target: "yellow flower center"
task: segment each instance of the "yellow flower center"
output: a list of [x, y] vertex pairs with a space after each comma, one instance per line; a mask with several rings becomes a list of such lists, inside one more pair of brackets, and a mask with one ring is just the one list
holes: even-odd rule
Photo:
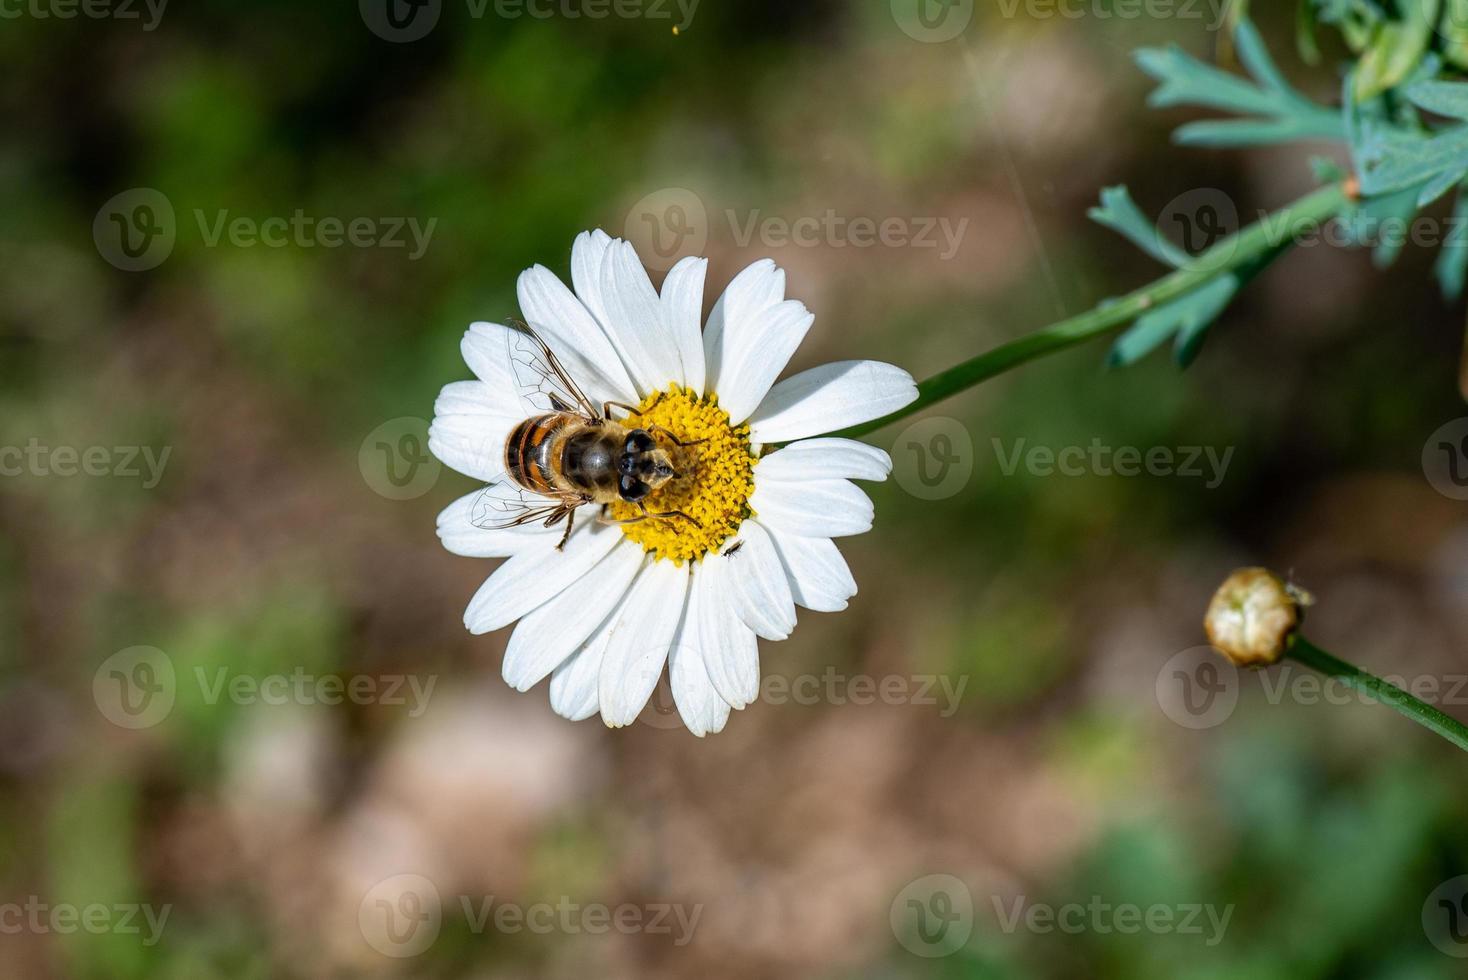
[[[734, 426], [712, 396], [702, 399], [676, 384], [645, 397], [635, 413], [617, 421], [626, 427], [646, 429], [669, 456], [676, 475], [644, 498], [647, 514], [681, 511], [698, 523], [680, 517], [650, 518], [622, 526], [625, 535], [657, 558], [671, 560], [678, 565], [718, 549], [751, 513], [747, 502], [753, 490], [753, 468], [756, 461], [751, 452], [748, 425]], [[643, 512], [636, 504], [620, 501], [610, 505], [609, 516], [618, 519], [639, 518]]]

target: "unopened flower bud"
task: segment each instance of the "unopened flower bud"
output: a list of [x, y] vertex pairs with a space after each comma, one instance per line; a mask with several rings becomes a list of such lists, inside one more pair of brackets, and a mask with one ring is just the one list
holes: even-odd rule
[[1290, 636], [1298, 627], [1302, 618], [1300, 607], [1309, 605], [1312, 601], [1308, 593], [1286, 583], [1267, 569], [1255, 567], [1237, 570], [1226, 579], [1210, 601], [1204, 623], [1209, 642], [1238, 667], [1261, 667], [1277, 662], [1284, 653]]

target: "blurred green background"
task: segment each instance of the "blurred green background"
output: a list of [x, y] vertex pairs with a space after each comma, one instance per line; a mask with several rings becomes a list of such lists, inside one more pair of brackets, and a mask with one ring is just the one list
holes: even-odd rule
[[[672, 3], [625, 7], [636, 16], [574, 17], [444, 0], [438, 22], [419, 40], [387, 40], [372, 3], [203, 2], [55, 17], [51, 0], [7, 7], [0, 25], [0, 446], [105, 447], [111, 471], [66, 476], [60, 463], [0, 479], [0, 977], [920, 977], [1433, 978], [1463, 976], [1463, 963], [1429, 941], [1438, 886], [1468, 871], [1468, 787], [1457, 751], [1377, 706], [1295, 703], [1252, 675], [1237, 682], [1237, 708], [1204, 729], [1173, 722], [1165, 664], [1201, 641], [1201, 613], [1214, 586], [1238, 564], [1290, 571], [1320, 597], [1309, 630], [1317, 643], [1383, 673], [1450, 679], [1468, 672], [1468, 515], [1421, 468], [1430, 434], [1465, 413], [1456, 386], [1462, 311], [1443, 307], [1427, 279], [1432, 256], [1410, 250], [1396, 269], [1327, 247], [1298, 250], [1250, 285], [1185, 374], [1160, 357], [1121, 372], [1094, 345], [1019, 370], [931, 412], [973, 474], [923, 500], [912, 434], [903, 425], [871, 440], [894, 453], [896, 478], [875, 489], [877, 528], [842, 545], [862, 590], [844, 615], [803, 613], [785, 644], [761, 644], [766, 675], [942, 679], [965, 687], [957, 707], [770, 698], [732, 717], [725, 733], [701, 741], [669, 722], [666, 709], [623, 731], [554, 717], [543, 688], [517, 696], [498, 679], [506, 633], [471, 637], [462, 609], [490, 567], [445, 553], [433, 533], [435, 514], [474, 483], [419, 457], [427, 418], [442, 384], [469, 376], [457, 349], [464, 326], [516, 314], [515, 276], [542, 262], [565, 277], [574, 234], [590, 226], [632, 236], [651, 266], [687, 250], [711, 256], [707, 306], [735, 271], [768, 254], [817, 324], [791, 367], [873, 356], [921, 376], [1144, 282], [1159, 270], [1083, 216], [1104, 185], [1126, 183], [1149, 215], [1180, 200], [1226, 202], [1246, 221], [1310, 188], [1306, 146], [1235, 154], [1178, 149], [1168, 143], [1183, 114], [1144, 110], [1136, 46], [1172, 42], [1222, 61], [1212, 14], [1124, 17], [1129, 8], [1097, 0], [1062, 18], [1046, 4], [978, 3], [972, 21], [950, 40], [902, 4], [704, 0], [685, 18]], [[691, 942], [664, 934], [477, 928], [459, 898], [646, 907], [665, 902], [702, 910]], [[1022, 445], [1233, 450], [1224, 478], [1006, 475], [1001, 460]], [[423, 252], [387, 244], [278, 246], [209, 236], [220, 214], [433, 224]], [[1225, 932], [1004, 927], [1015, 901], [1231, 909]], [[419, 874], [443, 903], [438, 937], [413, 957], [375, 949], [363, 918], [383, 880]], [[209, 695], [216, 678], [362, 678], [432, 684], [431, 696], [356, 703]], [[168, 909], [161, 934], [27, 925], [15, 911], [34, 906]], [[917, 242], [862, 245], [827, 231], [787, 244], [765, 219], [895, 219]], [[1339, 89], [1331, 58], [1305, 70], [1287, 9], [1260, 12], [1262, 30], [1295, 82], [1324, 101]], [[116, 714], [116, 678], [172, 673], [172, 705], [130, 725]], [[132, 272], [118, 265], [109, 201], [174, 242]], [[926, 875], [953, 875], [973, 904], [935, 947]], [[129, 446], [169, 453], [155, 486], [120, 460]]]

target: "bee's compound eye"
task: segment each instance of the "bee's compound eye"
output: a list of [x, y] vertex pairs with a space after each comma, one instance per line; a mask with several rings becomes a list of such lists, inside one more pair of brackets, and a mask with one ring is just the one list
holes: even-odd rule
[[625, 500], [634, 502], [645, 498], [650, 491], [648, 485], [634, 476], [624, 474], [619, 483], [619, 494]]
[[630, 433], [623, 448], [626, 453], [641, 453], [652, 449], [656, 443], [646, 431], [638, 429]]

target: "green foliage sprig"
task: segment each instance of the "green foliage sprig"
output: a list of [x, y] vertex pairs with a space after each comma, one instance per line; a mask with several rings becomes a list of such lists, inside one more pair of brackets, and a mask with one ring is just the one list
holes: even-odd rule
[[[1460, 10], [1468, 24], [1468, 0], [1422, 0], [1415, 15], [1399, 15], [1367, 0], [1303, 0], [1303, 38], [1312, 53], [1316, 23], [1337, 24], [1360, 57], [1345, 75], [1338, 109], [1312, 101], [1286, 82], [1242, 8], [1235, 8], [1234, 45], [1247, 78], [1204, 63], [1176, 47], [1139, 50], [1136, 62], [1160, 83], [1148, 101], [1155, 107], [1198, 106], [1240, 117], [1187, 123], [1174, 134], [1179, 144], [1234, 148], [1318, 139], [1340, 143], [1355, 173], [1330, 160], [1315, 160], [1315, 174], [1323, 186], [1192, 256], [1165, 237], [1143, 213], [1124, 186], [1107, 188], [1088, 217], [1119, 234], [1170, 270], [1152, 283], [987, 351], [920, 382], [916, 401], [883, 418], [835, 434], [855, 438], [907, 417], [1010, 369], [1125, 327], [1108, 356], [1111, 364], [1131, 364], [1172, 339], [1175, 360], [1184, 367], [1196, 358], [1208, 331], [1248, 280], [1294, 245], [1302, 231], [1338, 221], [1346, 245], [1370, 245], [1374, 230], [1391, 218], [1405, 222], [1457, 187], [1456, 220], [1468, 220], [1468, 83], [1438, 77], [1445, 63], [1468, 65], [1468, 35], [1445, 33], [1439, 15]], [[1295, 655], [1302, 663], [1359, 687], [1462, 748], [1468, 749], [1468, 728], [1366, 672], [1300, 641]], [[1468, 268], [1468, 246], [1450, 237], [1435, 272], [1446, 296], [1461, 295]], [[1401, 241], [1378, 241], [1373, 257], [1379, 266], [1391, 265], [1401, 250]]]

